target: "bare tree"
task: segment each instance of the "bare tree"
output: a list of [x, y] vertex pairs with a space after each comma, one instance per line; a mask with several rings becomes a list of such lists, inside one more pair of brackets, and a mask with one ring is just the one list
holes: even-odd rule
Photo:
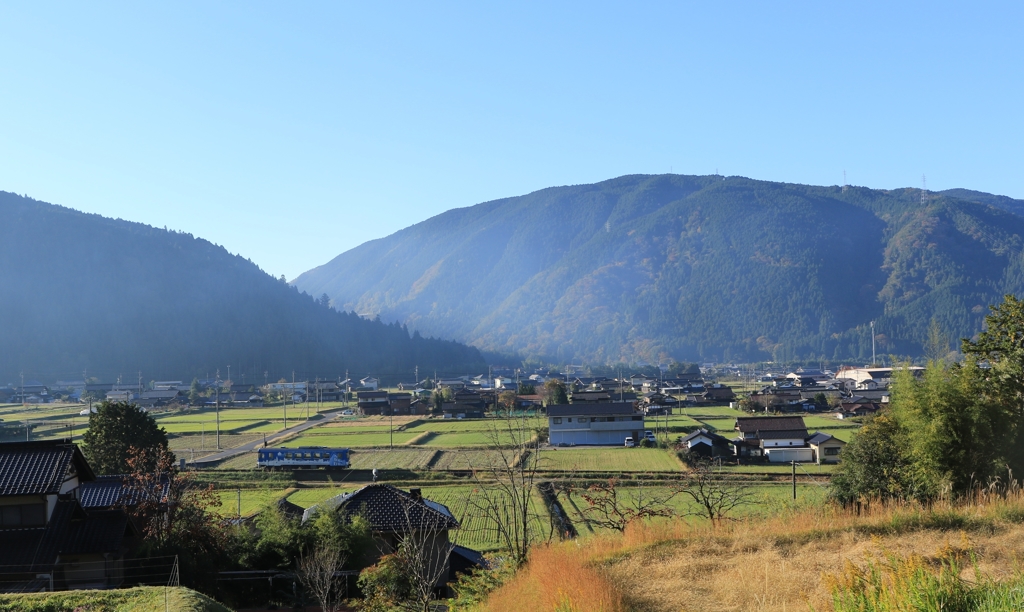
[[424, 511], [425, 501], [414, 499], [408, 499], [403, 508], [408, 529], [399, 546], [398, 552], [405, 566], [410, 590], [409, 609], [423, 612], [429, 612], [437, 590], [446, 584], [450, 568], [450, 557], [454, 545], [449, 536], [450, 530], [455, 522], [454, 518], [432, 508], [435, 512]]
[[516, 568], [525, 563], [530, 547], [538, 535], [532, 527], [540, 520], [533, 501], [539, 462], [539, 436], [527, 414], [506, 410], [498, 412], [486, 434], [489, 447], [495, 456], [495, 461], [490, 465], [474, 472], [480, 486], [470, 500], [471, 510], [485, 518], [489, 528], [493, 529], [509, 553], [511, 561]]
[[340, 574], [346, 561], [346, 556], [334, 546], [321, 542], [308, 555], [304, 555], [299, 559], [298, 577], [300, 581], [307, 590], [313, 594], [321, 608], [325, 612], [335, 612], [341, 609], [341, 594], [344, 577]]
[[588, 486], [570, 486], [567, 490], [569, 494], [578, 493], [588, 504], [582, 511], [584, 517], [590, 525], [624, 532], [628, 525], [638, 520], [672, 516], [677, 513], [670, 504], [671, 500], [681, 492], [681, 488], [673, 487], [667, 489], [663, 487], [645, 488], [643, 482], [638, 480], [631, 486], [625, 486], [615, 477], [606, 481], [592, 484]]
[[706, 517], [715, 524], [719, 524], [724, 520], [729, 519], [730, 512], [753, 502], [753, 494], [748, 487], [732, 484], [715, 474], [713, 461], [701, 459], [691, 463], [691, 470], [677, 487], [677, 493], [690, 497], [697, 507], [686, 512], [686, 515]]

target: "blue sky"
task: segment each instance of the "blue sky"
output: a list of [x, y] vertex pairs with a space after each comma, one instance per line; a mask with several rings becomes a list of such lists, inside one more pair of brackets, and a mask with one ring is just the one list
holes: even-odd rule
[[438, 3], [32, 3], [0, 4], [0, 188], [73, 208], [193, 233], [250, 258], [271, 274], [292, 278], [345, 250], [447, 210], [556, 185], [587, 183], [632, 173], [726, 174], [789, 182], [841, 184], [844, 169], [851, 184], [882, 188], [920, 186], [923, 173], [930, 189], [964, 187], [1024, 198], [1024, 46], [1020, 39], [1022, 3], [725, 3]]

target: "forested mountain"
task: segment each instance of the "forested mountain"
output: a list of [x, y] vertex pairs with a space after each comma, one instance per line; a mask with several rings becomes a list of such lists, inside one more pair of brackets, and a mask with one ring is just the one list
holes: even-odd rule
[[451, 210], [382, 239], [370, 241], [299, 277], [294, 284], [312, 294], [328, 293], [337, 305], [492, 350], [511, 350], [563, 360], [615, 361], [780, 359], [870, 359], [870, 321], [874, 320], [879, 354], [920, 355], [933, 318], [954, 348], [959, 338], [978, 332], [988, 305], [1024, 288], [1024, 218], [1011, 213], [1024, 211], [1024, 201], [964, 190], [936, 193], [913, 189], [881, 190], [785, 184], [722, 176], [625, 176], [596, 184], [550, 188], [522, 196]]
[[264, 382], [264, 371], [271, 379], [317, 377], [335, 379], [349, 370], [352, 376], [394, 374], [410, 381], [417, 364], [422, 371], [478, 369], [483, 362], [478, 350], [464, 345], [412, 335], [401, 325], [363, 320], [355, 314], [339, 312], [260, 270], [255, 264], [205, 240], [136, 223], [107, 219], [0, 191], [0, 384], [16, 381], [22, 371], [28, 380], [81, 379], [83, 374], [112, 382], [119, 374], [134, 382], [140, 370], [146, 380], [213, 375], [219, 368], [224, 378], [230, 364], [234, 381]]

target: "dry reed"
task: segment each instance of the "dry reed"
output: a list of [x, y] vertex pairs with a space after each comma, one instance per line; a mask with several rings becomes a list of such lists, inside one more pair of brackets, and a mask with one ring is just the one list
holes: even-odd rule
[[883, 550], [896, 555], [927, 555], [963, 537], [969, 540], [979, 569], [996, 580], [1010, 578], [1024, 544], [1024, 496], [1015, 490], [1004, 496], [982, 491], [969, 500], [954, 503], [943, 500], [926, 507], [911, 503], [878, 503], [862, 508], [860, 513], [831, 506], [807, 507], [788, 510], [776, 516], [733, 521], [716, 528], [706, 522], [668, 521], [634, 524], [621, 535], [604, 535], [537, 548], [517, 576], [488, 599], [486, 609], [498, 611], [585, 610], [695, 611], [702, 610], [830, 610], [833, 604], [825, 575], [840, 573], [851, 564], [863, 564]]

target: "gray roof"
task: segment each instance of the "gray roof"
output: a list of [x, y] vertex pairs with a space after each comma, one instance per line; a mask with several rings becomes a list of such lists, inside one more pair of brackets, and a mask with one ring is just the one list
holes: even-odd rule
[[702, 436], [706, 437], [714, 442], [728, 443], [728, 439], [718, 434], [708, 431], [707, 429], [701, 428], [680, 439], [680, 443], [685, 443], [698, 437]]
[[807, 439], [807, 443], [813, 445], [819, 445], [830, 440], [835, 440], [840, 442], [844, 442], [829, 434], [821, 432], [816, 432]]
[[576, 416], [587, 416], [596, 415], [600, 416], [615, 415], [640, 415], [633, 408], [632, 403], [623, 402], [621, 403], [565, 404], [548, 406], [547, 413], [549, 417]]

